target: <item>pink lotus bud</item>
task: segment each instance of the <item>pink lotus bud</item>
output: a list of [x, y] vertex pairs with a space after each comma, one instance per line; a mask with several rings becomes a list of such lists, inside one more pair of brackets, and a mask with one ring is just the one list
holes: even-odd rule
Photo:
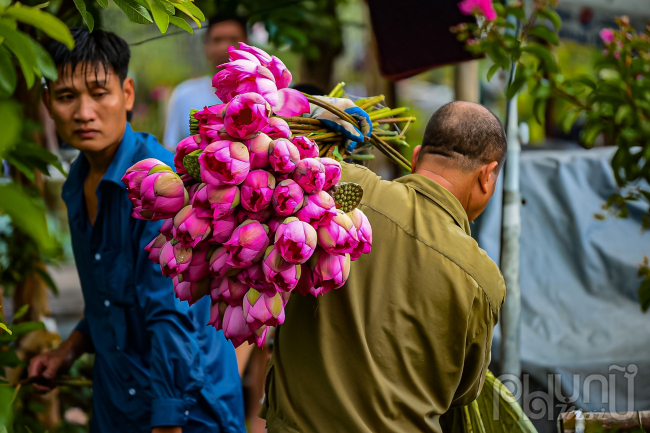
[[207, 146], [199, 158], [200, 169], [201, 177], [204, 182], [215, 185], [227, 184], [232, 185], [237, 185], [243, 182], [250, 170], [248, 149], [243, 143], [224, 140], [216, 141]]
[[246, 220], [235, 229], [230, 239], [224, 245], [229, 252], [228, 264], [236, 268], [245, 268], [261, 260], [265, 250], [269, 246], [268, 228], [258, 221], [252, 220]]
[[307, 263], [301, 264], [301, 277], [296, 287], [292, 293], [299, 293], [304, 296], [310, 295], [317, 296], [322, 293], [322, 289], [314, 274], [313, 269], [307, 264], [314, 261], [312, 255], [312, 259]]
[[190, 281], [195, 282], [200, 280], [209, 275], [209, 260], [212, 253], [216, 248], [206, 243], [201, 243], [192, 249], [192, 257], [187, 268], [180, 274], [182, 277], [182, 281]]
[[208, 144], [208, 140], [202, 139], [201, 135], [198, 134], [187, 137], [178, 143], [174, 157], [174, 164], [178, 175], [188, 174], [183, 164], [183, 161], [185, 157], [194, 151], [205, 148]]
[[279, 254], [288, 262], [294, 264], [300, 264], [306, 262], [312, 255], [317, 245], [317, 232], [311, 225], [294, 217], [288, 217], [277, 230], [275, 237], [275, 247]]
[[259, 133], [252, 138], [244, 142], [249, 151], [250, 157], [250, 165], [251, 169], [256, 169], [265, 168], [269, 162], [269, 147], [272, 140], [270, 137], [263, 133]]
[[234, 230], [238, 226], [237, 216], [234, 212], [232, 214], [224, 216], [216, 220], [212, 220], [212, 238], [214, 242], [221, 244], [227, 242], [230, 238]]
[[342, 171], [341, 164], [337, 161], [331, 158], [319, 158], [320, 161], [323, 165], [325, 169], [325, 174], [326, 180], [323, 189], [327, 191], [337, 184], [341, 180]]
[[163, 224], [159, 230], [159, 233], [163, 234], [166, 238], [168, 240], [172, 240], [173, 236], [172, 232], [173, 226], [173, 218], [169, 218], [165, 220], [164, 220]]
[[282, 173], [288, 173], [293, 171], [300, 160], [300, 155], [298, 150], [295, 145], [286, 139], [277, 139], [272, 142], [269, 149], [269, 161], [272, 168], [276, 171]]
[[285, 318], [284, 305], [283, 300], [279, 293], [271, 294], [262, 293], [252, 288], [244, 295], [243, 304], [243, 310], [247, 323], [254, 328], [259, 328], [263, 326], [277, 326], [284, 323]]
[[323, 295], [334, 289], [337, 289], [343, 286], [347, 280], [350, 270], [350, 258], [349, 254], [341, 255], [330, 255], [321, 250], [317, 250], [314, 254], [315, 263], [314, 273], [318, 286], [316, 289], [320, 288]]
[[272, 213], [270, 209], [266, 209], [258, 212], [253, 212], [243, 209], [241, 209], [236, 212], [236, 216], [238, 225], [242, 223], [247, 220], [255, 220], [261, 223], [265, 224], [268, 219], [272, 217]]
[[493, 6], [493, 0], [462, 0], [458, 5], [461, 12], [466, 15], [470, 15], [478, 13], [482, 15], [489, 21], [493, 21], [497, 18], [497, 14]]
[[218, 104], [209, 107], [205, 107], [204, 109], [194, 113], [194, 117], [198, 122], [199, 135], [201, 136], [202, 140], [200, 148], [204, 149], [210, 142], [221, 139], [220, 136], [220, 131], [224, 130], [224, 111], [226, 107], [226, 104]]
[[188, 194], [180, 177], [167, 166], [163, 165], [157, 165], [152, 168], [147, 176], [142, 180], [141, 187], [141, 208], [135, 207], [133, 216], [140, 219], [157, 220], [171, 218], [181, 209], [188, 204], [189, 200]]
[[155, 263], [159, 263], [160, 252], [162, 248], [168, 241], [164, 234], [160, 234], [149, 243], [144, 249], [146, 251], [150, 253], [148, 257], [151, 261]]
[[291, 131], [289, 126], [287, 122], [282, 119], [278, 117], [270, 117], [268, 125], [262, 132], [264, 133], [274, 140], [282, 138], [289, 139], [291, 136]]
[[212, 280], [210, 295], [213, 301], [221, 301], [233, 306], [242, 305], [242, 300], [249, 289], [249, 287], [241, 282], [237, 279], [232, 277], [224, 277], [222, 278]]
[[181, 243], [174, 243], [174, 241], [170, 241], [163, 246], [160, 252], [159, 257], [161, 269], [161, 273], [164, 275], [173, 277], [183, 272], [187, 269], [192, 258], [192, 248], [184, 248]]
[[300, 155], [301, 159], [312, 158], [317, 158], [319, 154], [319, 150], [318, 146], [315, 141], [305, 136], [294, 136], [291, 140], [294, 145], [298, 148]]
[[271, 112], [271, 107], [263, 97], [256, 93], [244, 93], [236, 96], [229, 102], [225, 112], [225, 125], [226, 131], [229, 135], [243, 139], [249, 139], [268, 125], [268, 118]]
[[270, 239], [274, 239], [275, 234], [280, 225], [283, 223], [286, 218], [283, 216], [278, 216], [280, 217], [275, 217], [268, 220], [266, 223], [269, 228], [269, 235]]
[[321, 191], [315, 194], [307, 196], [307, 200], [305, 206], [300, 209], [295, 215], [299, 219], [310, 224], [315, 227], [329, 224], [333, 216], [336, 215], [336, 208], [334, 200], [329, 194], [324, 191]]
[[201, 218], [196, 215], [196, 209], [189, 205], [179, 211], [174, 218], [174, 226], [172, 230], [173, 237], [181, 242], [185, 246], [194, 247], [200, 242], [208, 238], [211, 232], [211, 220], [208, 218]]
[[147, 176], [150, 170], [157, 165], [166, 166], [163, 162], [153, 158], [150, 158], [139, 161], [128, 169], [121, 179], [127, 189], [129, 198], [133, 203], [135, 207], [140, 206], [141, 196], [141, 183]]
[[221, 302], [217, 302], [213, 301], [211, 304], [210, 314], [210, 318], [208, 324], [214, 326], [216, 330], [222, 330], [222, 319], [228, 304]]
[[276, 171], [275, 175], [276, 179], [276, 183], [279, 183], [286, 180], [294, 180], [292, 179], [293, 175], [293, 172], [285, 173], [277, 173]]
[[190, 306], [197, 302], [204, 296], [208, 294], [210, 289], [210, 278], [207, 276], [197, 281], [184, 280], [183, 274], [179, 274], [173, 278], [174, 291], [177, 298], [181, 301], [187, 301]]
[[218, 66], [225, 68], [214, 75], [212, 83], [216, 90], [216, 94], [222, 101], [226, 102], [230, 101], [239, 94], [250, 92], [259, 93], [270, 105], [276, 105], [278, 102], [278, 93], [276, 83], [272, 73], [256, 59], [248, 58], [240, 58]]
[[229, 255], [228, 250], [223, 246], [216, 249], [211, 255], [209, 261], [209, 272], [215, 279], [219, 279], [226, 276], [231, 276], [234, 272], [233, 267], [227, 264], [227, 262]]
[[189, 201], [190, 204], [192, 204], [193, 199], [198, 189], [202, 188], [207, 184], [199, 183], [195, 183], [189, 186], [186, 185], [186, 189], [188, 193]]
[[240, 202], [240, 191], [238, 187], [234, 185], [221, 185], [217, 186], [208, 184], [201, 184], [194, 197], [190, 202], [196, 210], [198, 216], [205, 218], [210, 218], [219, 219], [234, 212], [235, 209]]
[[312, 194], [322, 190], [326, 180], [325, 169], [323, 165], [315, 158], [307, 158], [298, 162], [293, 175], [293, 180], [297, 182], [307, 194]]
[[356, 228], [351, 219], [347, 214], [337, 209], [337, 213], [332, 219], [329, 224], [318, 226], [318, 244], [330, 255], [352, 253], [358, 245], [359, 241]]
[[230, 46], [228, 49], [229, 56], [231, 61], [240, 59], [244, 59], [256, 61], [260, 64], [266, 66], [273, 59], [270, 55], [264, 51], [256, 47], [248, 45], [244, 43], [240, 42], [239, 45], [239, 49], [235, 49], [234, 47]]
[[605, 44], [608, 45], [612, 43], [614, 41], [615, 35], [612, 29], [606, 28], [600, 30], [600, 36]]
[[238, 280], [248, 287], [257, 289], [258, 291], [265, 292], [275, 293], [275, 288], [267, 282], [262, 267], [262, 263], [256, 263], [242, 270], [237, 276]]
[[372, 242], [372, 229], [369, 221], [366, 215], [359, 209], [356, 208], [347, 214], [351, 219], [356, 229], [359, 242], [358, 244], [350, 254], [351, 261], [355, 261], [363, 254], [367, 254], [371, 252]]
[[275, 179], [272, 174], [264, 170], [255, 170], [250, 172], [241, 186], [241, 203], [244, 208], [252, 212], [259, 212], [269, 207], [275, 186]]
[[231, 341], [236, 348], [245, 342], [251, 340], [255, 341], [253, 329], [247, 324], [244, 314], [242, 306], [227, 306], [223, 315], [222, 322], [222, 329], [225, 337]]
[[274, 246], [270, 246], [266, 250], [262, 264], [262, 268], [266, 278], [267, 282], [271, 283], [278, 291], [285, 292], [289, 292], [294, 289], [297, 284], [300, 277], [301, 270], [299, 265], [292, 264], [283, 259]]

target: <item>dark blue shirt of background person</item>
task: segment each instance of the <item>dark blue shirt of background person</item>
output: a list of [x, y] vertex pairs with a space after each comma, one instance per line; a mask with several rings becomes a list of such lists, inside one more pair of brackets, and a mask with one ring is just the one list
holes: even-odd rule
[[[71, 51], [61, 44], [52, 42], [47, 48], [59, 70], [59, 79], [49, 82], [44, 94], [44, 101], [62, 139], [82, 153], [72, 165], [62, 193], [68, 212], [73, 250], [85, 301], [84, 318], [70, 336], [58, 348], [32, 359], [28, 374], [52, 379], [85, 352], [94, 352], [92, 432], [184, 433], [199, 432], [244, 432], [243, 399], [234, 349], [221, 332], [205, 325], [209, 322], [210, 300], [206, 297], [191, 307], [175, 298], [171, 280], [161, 275], [159, 265], [151, 262], [143, 248], [157, 236], [162, 223], [134, 219], [131, 215], [133, 207], [121, 178], [129, 167], [142, 159], [155, 158], [173, 167], [172, 154], [161, 146], [152, 135], [134, 132], [126, 121], [126, 113], [134, 104], [133, 80], [126, 77], [129, 55], [128, 45], [114, 34], [97, 30], [91, 34], [84, 30], [72, 29], [76, 47]], [[35, 385], [36, 390], [48, 391], [44, 385]]]

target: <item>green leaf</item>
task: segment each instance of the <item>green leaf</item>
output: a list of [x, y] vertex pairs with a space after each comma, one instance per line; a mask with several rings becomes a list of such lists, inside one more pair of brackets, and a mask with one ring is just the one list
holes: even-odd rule
[[12, 326], [11, 328], [14, 335], [18, 336], [27, 334], [37, 330], [46, 328], [43, 322], [37, 322], [30, 321], [26, 322], [23, 322]]
[[514, 98], [521, 89], [526, 82], [526, 77], [522, 75], [520, 76], [516, 76], [514, 80], [509, 85], [507, 89], [506, 96], [507, 100]]
[[0, 21], [0, 37], [4, 37], [3, 44], [17, 57], [28, 88], [33, 86], [35, 78], [34, 72], [37, 67], [36, 55], [33, 48], [30, 38], [21, 32], [11, 29], [2, 23]]
[[108, 7], [108, 0], [97, 0], [97, 2], [103, 9], [107, 9]]
[[560, 16], [554, 10], [548, 9], [538, 9], [537, 12], [539, 16], [546, 18], [550, 21], [556, 30], [557, 31], [559, 31], [561, 27], [562, 23]]
[[114, 0], [118, 7], [120, 7], [129, 19], [134, 22], [140, 24], [152, 24], [153, 22], [152, 18], [148, 11], [144, 7], [133, 0]]
[[20, 135], [22, 129], [21, 114], [21, 106], [12, 100], [5, 100], [0, 102], [0, 119], [2, 119], [2, 133], [0, 133], [0, 157], [3, 157], [11, 148], [12, 150]]
[[162, 34], [166, 33], [169, 25], [170, 20], [170, 16], [166, 9], [162, 6], [158, 0], [148, 0], [148, 3], [151, 9], [154, 20], [159, 29]]
[[10, 335], [12, 334], [12, 331], [9, 329], [7, 327], [4, 323], [0, 322], [0, 329], [4, 330], [5, 331]]
[[573, 125], [580, 115], [580, 113], [579, 109], [572, 109], [567, 112], [567, 113], [562, 121], [562, 128], [565, 133], [569, 133]]
[[186, 31], [191, 34], [193, 34], [193, 28], [183, 19], [179, 17], [171, 16], [169, 19], [171, 24], [172, 24]]
[[541, 38], [553, 45], [559, 45], [559, 41], [557, 33], [542, 25], [538, 25], [531, 28], [529, 31], [530, 34]]
[[29, 305], [27, 304], [25, 304], [14, 314], [13, 321], [19, 320], [21, 318], [26, 314], [29, 309]]
[[625, 104], [619, 107], [616, 113], [615, 118], [615, 122], [618, 126], [619, 125], [627, 118], [633, 113], [632, 109], [629, 105]]
[[53, 81], [57, 79], [58, 75], [56, 66], [53, 60], [48, 52], [36, 41], [31, 40], [36, 56], [38, 68], [43, 76]]
[[184, 4], [191, 14], [197, 18], [202, 22], [206, 20], [205, 16], [201, 10], [191, 1], [188, 1]]
[[10, 5], [12, 0], [0, 0], [0, 6], [4, 7], [8, 7]]
[[[176, 3], [178, 2], [173, 2], [172, 4], [179, 10], [184, 13], [190, 18], [197, 24], [200, 29], [201, 27], [201, 21], [198, 20], [190, 11], [186, 6], [186, 4]], [[285, 32], [289, 29], [291, 28], [289, 27], [285, 28]]]
[[510, 6], [505, 8], [506, 14], [508, 15], [512, 15], [517, 18], [517, 19], [523, 23], [527, 21], [526, 18], [525, 12], [522, 7]]
[[584, 74], [577, 76], [567, 80], [567, 84], [578, 83], [579, 83], [594, 90], [596, 89], [596, 84], [592, 77], [591, 77], [587, 75]]
[[67, 174], [60, 163], [56, 155], [41, 147], [32, 142], [24, 142], [12, 150], [8, 156], [18, 160], [27, 165], [32, 172], [36, 168], [45, 174], [49, 174], [48, 165], [52, 165], [65, 176], [67, 176]]
[[80, 13], [90, 32], [92, 32], [94, 27], [94, 19], [91, 13], [88, 11], [84, 0], [74, 0], [75, 5]]
[[500, 65], [496, 64], [493, 64], [488, 71], [487, 76], [487, 81], [489, 82], [497, 71], [500, 69]]
[[650, 307], [650, 279], [645, 279], [641, 284], [638, 290], [638, 296], [642, 311], [646, 312]]
[[13, 166], [25, 175], [30, 182], [35, 182], [34, 168], [30, 167], [30, 164], [23, 161], [10, 153], [10, 154], [5, 155], [5, 159]]
[[584, 127], [580, 134], [580, 141], [583, 146], [589, 148], [593, 147], [594, 143], [596, 139], [600, 134], [603, 130], [605, 126], [599, 122], [588, 122]]
[[168, 15], [174, 15], [175, 13], [175, 9], [173, 5], [167, 1], [165, 0], [157, 0], [162, 7], [170, 14]]
[[[12, 62], [10, 53], [2, 46], [0, 44], [0, 95], [4, 96], [8, 96], [12, 95], [16, 87], [17, 79], [15, 69]], [[1, 148], [0, 153], [1, 155]]]
[[43, 280], [50, 289], [55, 296], [58, 296], [59, 294], [58, 288], [55, 282], [49, 273], [45, 270], [41, 268], [37, 267], [35, 270]]
[[52, 38], [64, 44], [71, 50], [74, 48], [74, 40], [67, 25], [53, 15], [36, 8], [25, 6], [19, 3], [16, 3], [5, 11], [5, 14], [39, 29]]
[[533, 111], [535, 118], [540, 125], [544, 125], [545, 123], [545, 118], [546, 100], [544, 99], [536, 99], [533, 105]]
[[21, 362], [17, 356], [15, 350], [4, 350], [0, 352], [0, 367], [8, 367], [13, 368], [21, 365]]
[[521, 49], [524, 53], [525, 52], [529, 53], [535, 56], [541, 61], [545, 64], [547, 70], [552, 73], [558, 73], [558, 68], [555, 59], [550, 51], [546, 48], [538, 44], [531, 43]]

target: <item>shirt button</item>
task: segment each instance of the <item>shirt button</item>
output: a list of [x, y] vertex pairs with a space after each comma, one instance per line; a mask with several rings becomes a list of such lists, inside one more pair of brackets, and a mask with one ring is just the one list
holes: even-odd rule
[[96, 261], [100, 261], [101, 257], [102, 256], [98, 253], [96, 253], [95, 256], [94, 255]]
[[116, 349], [119, 351], [121, 351], [121, 347], [120, 346], [116, 346]]
[[136, 394], [136, 390], [134, 388], [130, 388], [132, 389], [128, 389], [130, 390], [128, 391], [131, 396], [135, 395]]
[[186, 410], [185, 412], [185, 416], [189, 416], [189, 411]]
[[110, 302], [109, 300], [105, 300], [104, 303], [105, 307], [109, 307], [110, 306]]

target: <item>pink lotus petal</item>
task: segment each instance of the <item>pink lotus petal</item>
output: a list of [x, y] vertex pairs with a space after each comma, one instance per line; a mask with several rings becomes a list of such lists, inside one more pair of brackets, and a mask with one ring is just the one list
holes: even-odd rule
[[309, 103], [306, 97], [300, 92], [294, 89], [285, 88], [277, 91], [277, 102], [274, 106], [273, 110], [276, 115], [284, 117], [298, 116], [304, 113], [310, 113], [310, 108]]

